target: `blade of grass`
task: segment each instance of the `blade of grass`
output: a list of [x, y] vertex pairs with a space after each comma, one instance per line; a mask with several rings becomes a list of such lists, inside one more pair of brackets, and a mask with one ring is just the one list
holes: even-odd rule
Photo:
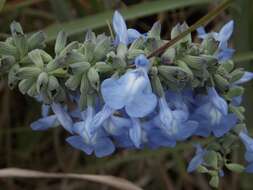
[[14, 11], [18, 9], [19, 9], [30, 6], [34, 4], [36, 4], [44, 1], [46, 0], [24, 0], [26, 1], [22, 1], [18, 3], [7, 3], [4, 7], [2, 11], [2, 13], [4, 13]]
[[0, 0], [0, 12], [1, 12], [5, 4], [6, 0]]
[[71, 13], [71, 8], [70, 1], [64, 0], [50, 0], [50, 3], [54, 13], [57, 19], [58, 20], [62, 22], [65, 21], [70, 21], [73, 17]]
[[4, 169], [0, 169], [0, 178], [48, 178], [53, 179], [51, 178], [58, 179], [76, 179], [85, 180], [98, 183], [104, 184], [118, 189], [125, 190], [142, 190], [141, 188], [126, 180], [125, 179], [112, 176], [104, 175], [90, 175], [84, 174], [64, 173], [50, 173], [31, 170], [22, 169], [16, 168], [8, 168]]
[[253, 51], [249, 51], [247, 52], [239, 53], [235, 55], [233, 59], [234, 61], [239, 63], [246, 62], [253, 60]]
[[[198, 5], [202, 5], [213, 2], [210, 0], [169, 0], [171, 1], [165, 0], [156, 0], [158, 1], [146, 2], [135, 5], [129, 7], [120, 11], [123, 15], [126, 20], [137, 18], [169, 10], [172, 10], [188, 6]], [[45, 29], [45, 31], [48, 37], [47, 40], [49, 42], [55, 40], [58, 32], [61, 30], [65, 30], [69, 35], [77, 34], [82, 32], [89, 28], [90, 29], [95, 29], [101, 27], [106, 26], [106, 20], [111, 20], [113, 12], [112, 10], [110, 11], [103, 12], [95, 15], [89, 16], [71, 21], [70, 22], [60, 23], [55, 24]]]

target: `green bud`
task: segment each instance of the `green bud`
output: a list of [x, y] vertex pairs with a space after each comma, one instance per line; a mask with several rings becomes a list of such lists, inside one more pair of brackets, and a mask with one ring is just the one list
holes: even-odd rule
[[244, 88], [243, 87], [235, 86], [236, 87], [231, 87], [225, 96], [228, 100], [232, 100], [233, 97], [235, 97], [243, 95], [244, 91]]
[[172, 47], [167, 49], [166, 50], [162, 55], [163, 56], [161, 56], [163, 61], [166, 62], [173, 63], [176, 55], [176, 51], [174, 47], [173, 49]]
[[86, 62], [82, 61], [84, 62], [79, 62], [71, 64], [70, 67], [75, 75], [76, 72], [77, 73], [82, 73], [86, 71], [90, 68], [90, 63]]
[[[154, 71], [152, 72], [155, 74], [151, 75], [151, 80], [152, 88], [156, 94], [160, 97], [163, 97], [164, 95], [164, 91], [160, 80], [156, 72], [158, 71]], [[154, 67], [150, 70], [156, 70], [158, 69]]]
[[89, 83], [86, 73], [82, 75], [81, 83], [80, 88], [80, 92], [84, 94], [87, 94], [89, 90]]
[[36, 84], [36, 88], [38, 93], [40, 93], [41, 89], [42, 86], [46, 86], [48, 83], [49, 77], [48, 79], [48, 74], [45, 72], [43, 72], [39, 74]]
[[13, 21], [10, 26], [11, 31], [12, 35], [15, 35], [13, 36], [17, 35], [24, 34], [23, 30], [20, 24], [21, 23], [19, 23], [15, 21]]
[[227, 90], [230, 84], [229, 83], [227, 80], [228, 79], [226, 79], [220, 75], [219, 74], [215, 74], [214, 76], [214, 80], [216, 84], [220, 90], [225, 91]]
[[48, 90], [52, 91], [58, 89], [59, 85], [58, 79], [57, 78], [53, 76], [49, 76], [48, 85]]
[[60, 31], [57, 36], [55, 46], [55, 54], [58, 55], [60, 54], [65, 47], [67, 43], [67, 35], [64, 31]]
[[241, 111], [240, 107], [233, 106], [231, 103], [229, 106], [229, 110], [237, 116], [241, 122], [244, 121], [245, 117]]
[[95, 44], [94, 44], [90, 42], [84, 42], [84, 44], [82, 46], [82, 53], [83, 53], [85, 57], [85, 61], [90, 62], [93, 60], [94, 56], [94, 54]]
[[226, 168], [230, 170], [231, 171], [239, 173], [242, 173], [245, 169], [245, 167], [239, 164], [233, 163], [229, 163], [231, 164], [226, 164]]
[[118, 69], [122, 69], [126, 68], [127, 64], [125, 61], [125, 59], [120, 58], [122, 57], [116, 56], [112, 58], [113, 61], [112, 66], [113, 68]]
[[99, 75], [95, 68], [91, 67], [88, 72], [87, 75], [89, 81], [91, 85], [95, 90], [99, 91], [99, 87], [100, 81]]
[[233, 130], [238, 134], [240, 134], [240, 132], [247, 130], [246, 124], [244, 123], [240, 123], [236, 125]]
[[[171, 39], [175, 38], [176, 37], [181, 33], [185, 31], [190, 27], [184, 22], [184, 23], [180, 25], [181, 24], [178, 24], [174, 27], [172, 28], [171, 33]], [[192, 34], [188, 34], [188, 35], [179, 41], [178, 44], [183, 43], [185, 42], [190, 43], [192, 42], [191, 35]]]
[[151, 38], [160, 39], [161, 29], [161, 23], [158, 21], [154, 23], [151, 29], [147, 34], [147, 36]]
[[31, 87], [35, 81], [34, 79], [24, 79], [19, 82], [18, 87], [20, 91], [22, 94], [26, 94], [27, 92]]
[[36, 77], [43, 71], [40, 68], [36, 67], [23, 67], [19, 69], [17, 75], [20, 79], [26, 79]]
[[42, 68], [43, 68], [44, 63], [43, 62], [42, 56], [41, 55], [41, 51], [37, 49], [34, 50], [28, 53], [28, 55], [31, 60], [37, 67]]
[[59, 56], [60, 55], [63, 56], [67, 54], [73, 50], [78, 48], [79, 47], [79, 43], [75, 41], [74, 41], [70, 43], [60, 52]]
[[97, 43], [94, 50], [94, 57], [95, 61], [99, 61], [103, 59], [110, 50], [111, 43], [109, 38], [106, 38]]
[[113, 69], [112, 65], [108, 64], [104, 62], [98, 62], [95, 64], [95, 68], [99, 73], [103, 73], [112, 71]]
[[77, 74], [70, 76], [70, 78], [65, 82], [65, 86], [71, 90], [73, 90], [73, 91], [77, 89], [80, 84], [82, 77], [82, 72], [81, 74]]
[[38, 48], [43, 48], [45, 47], [45, 43], [46, 37], [45, 33], [41, 31], [37, 32], [33, 34], [28, 38], [28, 42], [29, 50], [32, 50]]
[[127, 53], [127, 46], [124, 44], [120, 43], [117, 48], [117, 56], [123, 59], [124, 59]]
[[17, 47], [17, 51], [19, 52], [19, 58], [21, 59], [25, 56], [26, 56], [28, 52], [28, 48], [27, 39], [25, 35], [20, 33], [15, 33], [17, 34], [13, 35], [14, 42], [16, 47]]
[[17, 75], [18, 70], [19, 72], [19, 68], [20, 68], [18, 64], [14, 64], [11, 68], [9, 72], [8, 73], [8, 84], [11, 90], [12, 89], [17, 85], [17, 84], [19, 80], [18, 76]]
[[15, 64], [15, 58], [12, 56], [5, 56], [1, 58], [0, 61], [0, 76], [1, 74], [2, 73], [8, 72], [11, 67]]
[[5, 42], [0, 42], [0, 55], [12, 56], [16, 58], [18, 57], [18, 52], [16, 47], [12, 45], [8, 44]]
[[205, 51], [204, 54], [212, 54], [210, 55], [214, 54], [217, 49], [217, 43], [213, 38], [211, 35], [209, 35], [202, 41], [201, 46], [204, 50]]
[[217, 174], [216, 176], [212, 176], [210, 181], [209, 182], [209, 183], [212, 187], [217, 188], [219, 187], [219, 178]]
[[80, 110], [84, 110], [87, 105], [87, 94], [85, 93], [81, 93], [80, 96], [79, 103], [78, 103]]
[[205, 167], [200, 165], [197, 169], [197, 172], [202, 173], [208, 173], [208, 169]]
[[205, 163], [209, 166], [215, 169], [219, 168], [218, 167], [218, 160], [217, 153], [215, 151], [211, 150], [209, 151], [208, 151], [204, 158], [205, 159]]
[[230, 74], [231, 80], [230, 78], [230, 83], [236, 82], [237, 80], [242, 79], [240, 78], [244, 75], [244, 71], [241, 69], [237, 69], [232, 72]]
[[127, 56], [127, 58], [131, 60], [138, 56], [138, 55], [143, 54], [144, 54], [144, 51], [139, 49], [134, 49], [130, 51], [128, 51]]
[[27, 92], [28, 95], [32, 97], [36, 97], [38, 94], [36, 88], [36, 84], [33, 84], [29, 89]]
[[44, 63], [48, 63], [53, 60], [53, 59], [50, 54], [49, 54], [43, 50], [40, 50], [40, 54]]
[[130, 51], [138, 49], [142, 49], [145, 41], [146, 40], [142, 37], [141, 37], [137, 39], [130, 45], [129, 50]]
[[229, 73], [234, 69], [234, 62], [232, 60], [228, 60], [230, 61], [227, 61], [220, 65], [221, 66]]
[[96, 36], [94, 32], [91, 31], [93, 30], [88, 29], [85, 36], [85, 40], [87, 43], [87, 41], [91, 42], [95, 42], [96, 40]]
[[67, 62], [69, 64], [78, 63], [76, 62], [81, 62], [85, 61], [88, 62], [85, 56], [81, 53], [77, 51], [73, 50], [74, 51], [69, 52], [66, 57], [67, 57], [66, 63]]
[[184, 61], [178, 60], [176, 63], [179, 67], [183, 69], [187, 72], [190, 77], [191, 75], [191, 78], [193, 78], [193, 74], [191, 70]]

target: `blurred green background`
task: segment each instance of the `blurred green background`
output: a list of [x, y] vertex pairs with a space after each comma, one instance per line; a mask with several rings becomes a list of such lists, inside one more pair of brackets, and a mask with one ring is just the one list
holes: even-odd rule
[[[54, 172], [71, 172], [95, 174], [107, 174], [122, 177], [135, 183], [146, 190], [193, 190], [197, 189], [206, 190], [210, 189], [207, 178], [203, 175], [186, 173], [187, 164], [193, 153], [191, 142], [180, 144], [174, 149], [168, 149], [133, 151], [118, 150], [114, 155], [103, 159], [98, 159], [93, 156], [88, 156], [70, 147], [64, 140], [67, 135], [63, 130], [55, 129], [44, 132], [33, 132], [28, 125], [40, 116], [40, 105], [27, 97], [22, 96], [17, 90], [10, 91], [5, 81], [0, 79], [0, 168], [15, 167]], [[45, 31], [48, 37], [48, 50], [51, 51], [52, 47], [51, 43], [56, 37], [58, 31], [63, 29], [71, 35], [71, 39], [82, 40], [84, 36], [84, 31], [89, 28], [93, 29], [98, 33], [109, 33], [108, 25], [114, 9], [120, 9], [129, 26], [144, 32], [148, 30], [156, 20], [160, 20], [163, 28], [162, 32], [164, 39], [169, 39], [171, 28], [179, 22], [187, 21], [191, 25], [219, 3], [219, 1], [209, 0], [8, 0], [4, 2], [0, 17], [0, 40], [5, 39], [9, 34], [9, 25], [14, 20], [19, 21], [27, 33], [39, 30]], [[218, 28], [231, 18], [236, 20], [236, 28], [231, 45], [236, 49], [235, 62], [249, 70], [253, 70], [252, 64], [253, 54], [253, 0], [235, 0], [229, 10], [220, 15], [207, 26], [208, 30], [214, 30]], [[76, 180], [55, 180], [51, 179], [35, 180], [21, 179], [15, 180], [0, 179], [0, 190], [95, 190], [110, 190], [112, 187]], [[253, 190], [252, 184], [253, 176], [245, 174], [232, 174], [226, 171], [226, 175], [221, 182], [220, 189], [241, 190]], [[249, 131], [253, 123], [253, 84], [247, 84], [246, 97], [244, 101], [247, 110], [246, 114]], [[241, 151], [239, 150], [233, 155], [233, 159], [243, 163]]]

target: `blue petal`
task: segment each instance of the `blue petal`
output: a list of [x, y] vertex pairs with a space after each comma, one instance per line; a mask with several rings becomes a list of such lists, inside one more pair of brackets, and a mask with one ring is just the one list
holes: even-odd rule
[[118, 38], [119, 42], [127, 45], [128, 41], [127, 31], [127, 27], [125, 22], [121, 14], [117, 11], [115, 11], [113, 17], [113, 28]]
[[201, 27], [197, 28], [198, 37], [202, 39], [206, 39], [204, 38], [208, 35], [207, 34], [205, 30], [204, 27]]
[[127, 31], [128, 39], [128, 43], [131, 43], [142, 36], [137, 30], [133, 29], [128, 29]]
[[45, 104], [42, 104], [42, 112], [41, 110], [42, 114], [42, 117], [44, 117], [48, 116], [49, 112], [50, 106]]
[[193, 135], [196, 130], [198, 127], [198, 122], [193, 121], [189, 121], [185, 123], [182, 123], [179, 130], [177, 134], [174, 135], [176, 135], [176, 139], [180, 141], [182, 141], [188, 138]]
[[51, 106], [51, 107], [53, 111], [56, 115], [58, 120], [60, 123], [68, 132], [73, 133], [72, 129], [73, 123], [72, 119], [71, 118], [68, 114], [59, 103], [53, 103]]
[[127, 104], [125, 108], [127, 113], [130, 117], [143, 117], [151, 113], [155, 108], [157, 104], [157, 99], [155, 95], [153, 93], [147, 94], [139, 93], [141, 94], [136, 95], [133, 100], [128, 104]]
[[149, 68], [150, 64], [150, 62], [146, 57], [146, 55], [145, 57], [142, 53], [141, 55], [137, 56], [134, 61], [134, 62], [137, 68], [138, 67]]
[[107, 120], [106, 124], [104, 126], [107, 132], [112, 135], [117, 136], [119, 136], [123, 134], [126, 130], [130, 128], [132, 123], [131, 122], [130, 120], [122, 117], [112, 116], [111, 116], [109, 120]]
[[212, 130], [214, 134], [215, 137], [220, 137], [227, 133], [234, 127], [235, 127], [236, 123], [237, 123], [237, 119], [235, 115], [234, 114], [230, 114], [226, 116], [223, 116], [222, 120], [221, 121], [220, 125], [218, 125], [214, 126]]
[[245, 132], [241, 132], [239, 135], [240, 138], [244, 144], [247, 150], [248, 151], [252, 151], [253, 149], [253, 139], [246, 134]]
[[83, 139], [81, 138], [83, 137], [77, 136], [71, 136], [67, 138], [66, 141], [72, 146], [77, 149], [84, 151], [86, 154], [91, 155], [93, 151], [93, 149], [91, 145], [87, 145], [85, 144]]
[[236, 84], [236, 85], [245, 83], [253, 79], [253, 73], [251, 72], [246, 72], [248, 71], [244, 72], [244, 75], [237, 81], [232, 84]]
[[31, 124], [31, 128], [36, 131], [41, 131], [46, 130], [53, 127], [55, 127], [58, 125], [55, 125], [57, 121], [57, 119], [56, 115], [52, 115], [52, 116], [45, 117], [40, 119], [36, 121]]
[[221, 42], [222, 41], [228, 41], [231, 36], [233, 32], [234, 26], [234, 21], [232, 20], [230, 21], [223, 26], [220, 31], [216, 40]]
[[250, 151], [246, 151], [245, 156], [245, 160], [248, 162], [253, 162], [253, 151], [249, 152]]
[[142, 131], [140, 121], [137, 119], [132, 119], [133, 124], [134, 125], [130, 128], [129, 133], [130, 138], [134, 144], [137, 148], [140, 148], [142, 135]]
[[189, 164], [187, 170], [188, 172], [192, 172], [196, 170], [204, 161], [204, 159], [203, 159], [206, 153], [206, 150], [203, 150], [198, 144], [196, 154], [192, 159]]
[[225, 61], [231, 58], [233, 55], [235, 51], [234, 49], [228, 48], [224, 48], [220, 50], [217, 56], [216, 56], [219, 61]]
[[94, 151], [96, 156], [98, 157], [102, 157], [110, 155], [115, 151], [115, 147], [111, 140], [107, 137], [102, 137], [104, 138], [97, 138], [95, 143], [94, 146]]
[[215, 89], [216, 88], [211, 87], [213, 88], [208, 88], [208, 95], [212, 101], [212, 102], [216, 107], [217, 108], [221, 111], [222, 114], [226, 115], [228, 112], [228, 107], [227, 103], [224, 99], [219, 96]]

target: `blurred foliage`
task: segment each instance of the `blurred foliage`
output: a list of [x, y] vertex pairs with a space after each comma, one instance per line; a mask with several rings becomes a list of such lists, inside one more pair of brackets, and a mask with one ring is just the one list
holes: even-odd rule
[[[46, 132], [33, 132], [28, 125], [40, 116], [40, 107], [36, 102], [24, 97], [16, 91], [9, 91], [5, 81], [1, 80], [0, 84], [0, 168], [17, 167], [40, 170], [51, 172], [72, 172], [98, 174], [108, 174], [121, 177], [134, 182], [146, 190], [192, 190], [196, 189], [209, 190], [208, 180], [200, 175], [186, 173], [185, 168], [193, 152], [190, 143], [182, 144], [175, 149], [168, 149], [133, 151], [119, 151], [113, 156], [101, 159], [86, 155], [71, 148], [67, 143], [63, 143], [66, 135], [62, 130], [50, 130]], [[63, 28], [75, 38], [83, 39], [83, 32], [89, 28], [95, 29], [99, 32], [109, 32], [107, 25], [107, 20], [111, 20], [112, 11], [120, 8], [130, 27], [134, 27], [142, 32], [147, 31], [155, 20], [160, 20], [163, 27], [163, 36], [168, 39], [170, 29], [178, 22], [187, 21], [188, 25], [192, 24], [216, 5], [216, 1], [208, 0], [129, 0], [123, 1], [117, 0], [9, 0], [0, 2], [0, 9], [3, 5], [0, 21], [0, 38], [3, 39], [9, 36], [9, 23], [14, 20], [20, 21], [26, 32], [32, 32], [45, 29], [50, 41], [54, 40], [57, 32]], [[224, 13], [207, 26], [209, 30], [217, 28], [233, 16], [236, 21], [236, 31], [232, 45], [237, 50], [236, 61], [243, 61], [242, 64], [247, 64], [248, 69], [253, 70], [250, 62], [253, 58], [253, 0], [236, 0], [229, 12]], [[28, 190], [32, 189], [45, 190], [58, 189], [67, 190], [90, 189], [88, 190], [99, 189], [106, 190], [111, 188], [76, 180], [57, 180], [53, 179], [47, 180], [6, 180], [0, 179], [0, 190]], [[222, 180], [220, 189], [243, 190], [251, 190], [253, 177], [245, 173], [241, 176], [225, 171], [226, 175]], [[245, 102], [247, 109], [248, 126], [251, 127], [253, 120], [252, 114], [253, 110], [253, 87], [250, 83]], [[232, 159], [241, 160], [241, 153], [239, 149]], [[49, 44], [48, 48], [52, 49]]]

